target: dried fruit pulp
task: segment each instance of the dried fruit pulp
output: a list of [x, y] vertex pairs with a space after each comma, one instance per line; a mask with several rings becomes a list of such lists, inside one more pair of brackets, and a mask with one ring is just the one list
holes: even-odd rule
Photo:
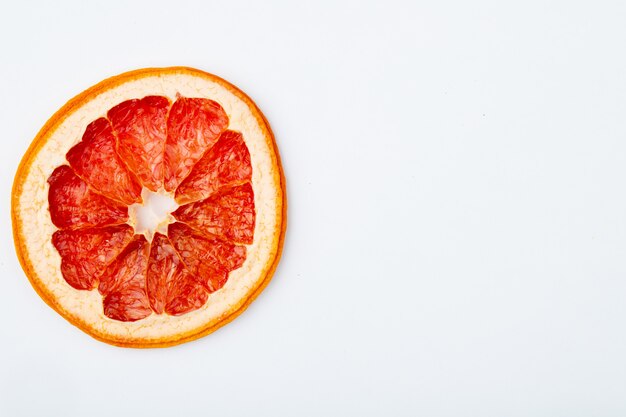
[[[219, 103], [208, 99], [179, 97], [173, 103], [161, 95], [123, 101], [88, 125], [80, 142], [71, 148], [66, 156], [69, 165], [58, 166], [49, 178], [49, 203], [51, 220], [59, 229], [51, 238], [62, 259], [61, 270], [66, 282], [79, 291], [97, 288], [103, 297], [103, 311], [108, 318], [121, 321], [138, 321], [153, 313], [179, 315], [198, 309], [207, 302], [209, 293], [219, 290], [226, 282], [231, 271], [240, 267], [246, 258], [246, 244], [253, 243], [255, 220], [254, 192], [251, 184], [252, 170], [249, 152], [241, 133], [227, 130], [229, 119]], [[172, 215], [177, 221], [167, 227], [167, 234], [155, 233], [150, 242], [128, 225], [128, 205], [141, 203], [142, 186], [151, 191], [169, 191], [181, 205]]]
[[[11, 205], [15, 250], [25, 273], [42, 300], [75, 326], [99, 340], [119, 346], [144, 348], [176, 345], [209, 334], [239, 316], [270, 281], [280, 258], [286, 224], [285, 184], [276, 144], [268, 123], [254, 102], [235, 86], [212, 74], [186, 67], [140, 69], [106, 79], [70, 100], [45, 123], [24, 155], [15, 176]], [[195, 152], [194, 144], [208, 145], [205, 137], [199, 139], [170, 120], [176, 101], [182, 97], [194, 99], [175, 106], [183, 110], [199, 99], [219, 102], [228, 117], [228, 125], [194, 165], [185, 160], [180, 166], [172, 163]], [[149, 211], [154, 194], [166, 194], [177, 201], [166, 210], [173, 213], [144, 239], [145, 222], [136, 222], [138, 211]], [[184, 149], [171, 146], [169, 123], [184, 140]], [[101, 175], [89, 171], [91, 164], [102, 164], [115, 175]], [[131, 119], [120, 136], [114, 121]], [[203, 277], [199, 285], [184, 272]], [[150, 313], [144, 318], [125, 322], [111, 317], [134, 319]], [[146, 197], [147, 206], [139, 209], [141, 196]], [[106, 120], [116, 142], [111, 143]], [[115, 188], [114, 183], [125, 183], [124, 189]], [[138, 275], [129, 272], [138, 263]], [[195, 250], [179, 250], [190, 244]], [[145, 280], [139, 278], [145, 264]], [[215, 105], [205, 109], [216, 113]], [[98, 155], [108, 151], [111, 158]], [[166, 269], [168, 274], [154, 273]], [[209, 292], [223, 284], [220, 290]]]

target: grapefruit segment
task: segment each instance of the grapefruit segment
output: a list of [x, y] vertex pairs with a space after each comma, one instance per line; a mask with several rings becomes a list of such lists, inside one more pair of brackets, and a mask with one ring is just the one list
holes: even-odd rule
[[131, 241], [109, 265], [102, 274], [98, 288], [99, 292], [105, 296], [103, 300], [104, 314], [110, 318], [121, 321], [135, 321], [145, 318], [152, 313], [146, 291], [146, 277], [150, 245], [143, 235], [136, 235]]
[[70, 149], [66, 156], [67, 160], [76, 173], [95, 189], [106, 197], [128, 204], [141, 202], [141, 186], [134, 176], [125, 166], [116, 151], [116, 141], [109, 121], [102, 117], [95, 120], [88, 125], [80, 142]]
[[186, 275], [183, 280], [181, 278], [168, 295], [167, 302], [165, 306], [165, 312], [170, 315], [177, 316], [182, 315], [201, 308], [208, 300], [209, 294], [203, 285], [190, 275]]
[[127, 207], [98, 194], [91, 190], [87, 184], [73, 172], [69, 166], [63, 165], [56, 168], [48, 179], [49, 187], [48, 196], [50, 215], [52, 223], [59, 228], [80, 228], [120, 224], [128, 221], [128, 211]]
[[178, 222], [168, 225], [168, 236], [172, 244], [179, 254], [184, 264], [206, 287], [211, 293], [219, 289], [227, 282], [229, 272], [239, 268], [246, 259], [246, 246], [238, 246], [234, 244], [196, 231], [186, 224]]
[[163, 184], [163, 159], [167, 130], [167, 117], [171, 103], [166, 97], [158, 96], [148, 96], [141, 99], [134, 99], [125, 101], [109, 110], [107, 116], [111, 123], [114, 133], [117, 138], [117, 150], [120, 157], [128, 167], [138, 178], [142, 185], [153, 191], [157, 191]]
[[109, 262], [113, 260], [131, 240], [134, 233], [133, 228], [127, 225], [120, 225], [101, 228], [96, 228], [76, 230], [60, 230], [55, 232], [52, 237], [52, 242], [61, 257], [61, 271], [64, 278], [73, 288], [84, 290], [94, 289], [100, 276]]
[[167, 237], [160, 233], [155, 233], [151, 246], [147, 276], [147, 292], [151, 307], [158, 314], [165, 312], [171, 315], [180, 315], [197, 309], [203, 306], [208, 298], [208, 293], [202, 284], [187, 269]]
[[131, 322], [143, 319], [149, 316], [152, 312], [145, 295], [145, 290], [137, 287], [130, 287], [123, 290], [111, 293], [105, 297], [103, 302], [104, 308], [103, 312], [108, 318], [124, 322]]
[[172, 213], [176, 219], [191, 226], [200, 231], [207, 232], [211, 235], [216, 235], [236, 243], [249, 244], [253, 242], [255, 219], [254, 194], [250, 182], [245, 184], [229, 188], [204, 200], [181, 206]]
[[167, 124], [167, 136], [164, 159], [164, 171], [165, 191], [174, 191], [179, 184], [190, 172], [193, 167], [206, 151], [212, 147], [222, 132], [227, 128], [229, 121], [228, 117], [220, 104], [212, 100], [204, 98], [194, 98], [178, 97], [171, 107]]
[[225, 130], [215, 144], [198, 162], [190, 173], [176, 190], [175, 196], [178, 203], [181, 204], [206, 198], [225, 185], [250, 181], [252, 176], [252, 169], [249, 152], [241, 133], [229, 130]]

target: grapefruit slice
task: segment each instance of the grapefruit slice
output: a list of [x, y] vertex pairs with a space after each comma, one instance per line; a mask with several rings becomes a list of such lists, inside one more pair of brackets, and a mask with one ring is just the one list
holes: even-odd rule
[[[130, 347], [165, 347], [189, 341], [214, 331], [240, 314], [269, 282], [280, 258], [286, 225], [285, 183], [278, 151], [268, 123], [256, 105], [238, 88], [218, 77], [186, 66], [137, 70], [107, 79], [70, 100], [42, 128], [23, 158], [15, 177], [12, 199], [13, 231], [17, 255], [27, 276], [40, 297], [67, 320], [95, 338], [114, 345]], [[168, 201], [167, 210], [154, 210], [148, 222], [140, 217], [151, 210], [151, 201]]]

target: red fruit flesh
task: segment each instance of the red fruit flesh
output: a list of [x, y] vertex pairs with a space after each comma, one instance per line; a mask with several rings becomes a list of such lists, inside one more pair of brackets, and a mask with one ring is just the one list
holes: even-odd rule
[[250, 181], [252, 177], [252, 169], [249, 151], [240, 133], [228, 130], [223, 132], [216, 144], [200, 159], [191, 172], [175, 191], [176, 201], [182, 204], [207, 198], [221, 188], [230, 185], [239, 184]]
[[103, 301], [104, 313], [107, 317], [121, 321], [134, 321], [145, 318], [152, 313], [146, 291], [146, 277], [150, 246], [143, 235], [136, 235], [123, 251], [110, 263], [102, 275], [98, 288], [100, 293], [105, 296]]
[[211, 148], [228, 125], [228, 117], [221, 106], [216, 102], [208, 99], [179, 97], [171, 107], [167, 125], [168, 130], [164, 158], [164, 168], [165, 190], [174, 191], [180, 183], [190, 172], [198, 160]]
[[107, 116], [110, 121], [117, 140], [117, 152], [126, 165], [138, 178], [144, 187], [156, 192], [163, 184], [163, 159], [167, 134], [167, 118], [170, 106], [170, 102], [167, 98], [159, 96], [148, 96], [141, 99], [127, 100], [109, 110]]
[[61, 229], [68, 228], [81, 228], [120, 224], [128, 221], [128, 209], [123, 205], [94, 192], [82, 179], [77, 176], [69, 166], [64, 165], [55, 169], [48, 180], [50, 186], [48, 195], [50, 215], [53, 224]]
[[227, 189], [204, 200], [181, 206], [173, 213], [174, 217], [200, 231], [215, 235], [236, 243], [251, 244], [253, 239], [255, 220], [254, 193], [250, 182]]
[[116, 151], [116, 141], [109, 122], [106, 118], [99, 118], [88, 125], [81, 141], [68, 151], [66, 157], [70, 165], [76, 173], [97, 191], [107, 197], [121, 202], [125, 204], [131, 204], [141, 202], [141, 186], [134, 175], [126, 167]]
[[76, 230], [60, 230], [54, 233], [51, 240], [61, 257], [61, 271], [64, 278], [71, 286], [77, 289], [90, 290], [95, 288], [99, 278], [107, 266], [124, 248], [131, 240], [134, 233], [133, 228], [127, 225], [120, 225], [101, 228], [95, 228]]

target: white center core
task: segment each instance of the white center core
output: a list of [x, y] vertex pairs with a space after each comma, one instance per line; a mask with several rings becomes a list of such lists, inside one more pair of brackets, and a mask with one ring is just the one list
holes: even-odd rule
[[175, 221], [171, 213], [177, 209], [178, 205], [173, 197], [173, 193], [169, 193], [161, 189], [156, 192], [152, 192], [144, 187], [142, 191], [143, 204], [136, 203], [129, 206], [129, 224], [134, 227], [136, 234], [144, 234], [149, 241], [151, 241], [155, 232], [159, 232], [163, 234], [167, 234], [167, 226]]

